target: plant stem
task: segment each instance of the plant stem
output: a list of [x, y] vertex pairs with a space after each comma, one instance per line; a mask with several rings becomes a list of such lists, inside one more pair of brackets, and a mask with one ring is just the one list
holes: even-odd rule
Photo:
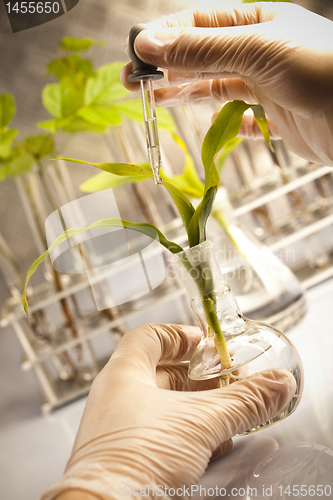
[[214, 336], [214, 342], [220, 358], [221, 364], [223, 369], [228, 369], [231, 365], [231, 360], [223, 333], [218, 316], [217, 310], [216, 295], [214, 288], [214, 279], [209, 266], [208, 262], [204, 262], [194, 267], [187, 258], [185, 254], [183, 254], [182, 261], [191, 276], [192, 269], [195, 269], [197, 278], [195, 280], [198, 289], [205, 314], [208, 325]]
[[223, 369], [227, 369], [231, 366], [231, 362], [225, 339], [223, 333], [218, 317], [216, 309], [216, 296], [214, 292], [204, 296], [201, 296], [201, 300], [205, 313], [206, 318], [209, 326], [214, 335], [214, 342], [220, 358]]

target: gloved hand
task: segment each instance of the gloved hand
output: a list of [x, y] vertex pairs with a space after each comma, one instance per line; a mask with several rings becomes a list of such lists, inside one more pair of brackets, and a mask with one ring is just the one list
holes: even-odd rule
[[190, 358], [200, 339], [200, 332], [198, 328], [172, 325], [146, 325], [132, 330], [123, 337], [110, 360], [94, 381], [90, 393], [71, 456], [62, 479], [41, 496], [43, 500], [72, 500], [77, 490], [79, 499], [84, 499], [83, 491], [100, 499], [122, 499], [134, 488], [155, 488], [159, 485], [168, 488], [176, 488], [196, 483], [204, 472], [213, 453], [221, 455], [232, 448], [231, 437], [270, 419], [282, 410], [288, 403], [295, 391], [295, 382], [293, 376], [284, 370], [268, 370], [223, 388], [199, 392], [179, 392], [187, 389], [187, 366], [180, 363]]
[[[272, 138], [282, 138], [289, 149], [304, 158], [322, 164], [333, 165], [333, 22], [292, 3], [270, 3], [260, 2], [223, 8], [191, 8], [146, 24], [147, 28], [137, 36], [134, 48], [139, 57], [146, 62], [162, 68], [166, 76], [161, 80], [154, 82], [156, 103], [161, 106], [173, 106], [184, 103], [207, 102], [222, 102], [240, 99], [252, 104], [261, 103], [269, 120], [269, 127]], [[254, 138], [261, 135], [252, 115], [245, 115], [240, 135]], [[130, 90], [138, 90], [138, 84], [128, 83], [127, 76], [132, 70], [131, 63], [122, 70], [121, 77], [122, 83]]]

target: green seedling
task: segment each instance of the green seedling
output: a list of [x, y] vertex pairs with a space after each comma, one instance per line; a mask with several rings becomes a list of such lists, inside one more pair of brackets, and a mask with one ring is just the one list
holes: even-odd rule
[[[246, 110], [250, 108], [254, 109], [254, 116], [258, 115], [258, 106], [253, 106], [240, 101], [233, 101], [225, 105], [219, 113], [207, 133], [203, 142], [201, 155], [205, 173], [205, 179], [203, 197], [196, 210], [188, 198], [180, 189], [170, 182], [163, 180], [162, 184], [167, 190], [174, 202], [182, 219], [190, 248], [206, 241], [206, 227], [208, 218], [211, 213], [215, 196], [220, 182], [220, 178], [215, 162], [216, 156], [225, 145], [236, 138], [240, 130], [243, 115]], [[99, 221], [85, 229], [73, 228], [63, 232], [55, 241], [48, 250], [41, 255], [31, 266], [27, 274], [22, 301], [25, 310], [28, 314], [28, 306], [26, 296], [26, 291], [29, 280], [43, 260], [48, 256], [51, 251], [64, 241], [79, 233], [98, 227], [114, 227], [130, 229], [149, 236], [154, 239], [158, 238], [161, 244], [172, 253], [177, 253], [184, 251], [182, 247], [166, 238], [157, 227], [147, 223], [135, 223], [120, 219], [111, 218]], [[196, 268], [200, 277], [196, 282], [202, 301], [208, 324], [214, 334], [217, 347], [223, 367], [228, 368], [231, 363], [222, 330], [218, 320], [216, 308], [216, 298], [214, 292], [210, 293], [207, 301], [206, 289], [213, 290], [213, 284], [214, 276], [206, 270], [198, 269], [200, 263]], [[137, 165], [121, 163], [91, 163], [97, 168], [121, 177], [141, 177], [147, 179], [153, 179], [153, 174], [149, 169]], [[268, 137], [268, 127], [264, 113], [260, 113], [261, 126], [264, 131], [264, 137]], [[61, 158], [65, 160], [80, 163], [90, 163], [80, 160]], [[183, 265], [192, 267], [191, 263], [185, 261]]]

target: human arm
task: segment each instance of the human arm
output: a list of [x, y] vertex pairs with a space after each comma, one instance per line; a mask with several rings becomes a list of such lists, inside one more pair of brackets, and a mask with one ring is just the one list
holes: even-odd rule
[[59, 482], [42, 496], [42, 500], [76, 500], [77, 492], [85, 492], [102, 500], [123, 498], [126, 485], [135, 488], [155, 488], [159, 485], [168, 488], [176, 488], [197, 483], [204, 472], [213, 454], [220, 456], [231, 450], [233, 436], [272, 418], [287, 405], [295, 390], [294, 378], [283, 370], [271, 370], [258, 374], [224, 388], [198, 392], [187, 392], [187, 365], [181, 362], [190, 358], [200, 338], [200, 329], [174, 325], [146, 325], [132, 330], [124, 336], [110, 360], [94, 381], [69, 461], [64, 475]]
[[[161, 80], [154, 82], [156, 102], [162, 106], [173, 106], [184, 103], [207, 102], [223, 102], [238, 99], [251, 103], [261, 103], [266, 113], [272, 138], [282, 138], [289, 149], [304, 158], [320, 164], [333, 165], [333, 22], [292, 3], [257, 2], [252, 4], [242, 4], [227, 8], [191, 8], [146, 24], [147, 29], [140, 33], [135, 41], [135, 49], [140, 58], [148, 63], [156, 65], [164, 70], [166, 76]], [[261, 134], [252, 115], [245, 115], [240, 135], [255, 138]], [[131, 90], [137, 90], [137, 84], [130, 84], [126, 79], [131, 70], [131, 63], [123, 69], [121, 76], [123, 84]]]

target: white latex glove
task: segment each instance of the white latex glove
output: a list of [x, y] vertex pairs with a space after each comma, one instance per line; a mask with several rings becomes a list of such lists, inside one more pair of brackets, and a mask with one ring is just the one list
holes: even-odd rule
[[[135, 51], [142, 60], [165, 70], [165, 78], [154, 83], [157, 104], [161, 106], [173, 106], [184, 103], [207, 102], [223, 102], [238, 99], [251, 103], [261, 103], [269, 119], [269, 127], [272, 138], [282, 138], [289, 149], [304, 158], [322, 164], [333, 165], [333, 22], [294, 4], [286, 3], [259, 2], [228, 7], [191, 8], [146, 24], [148, 29], [141, 32], [135, 40]], [[240, 135], [254, 138], [261, 135], [252, 115], [245, 115]], [[129, 84], [127, 76], [132, 70], [131, 63], [123, 69], [121, 76], [122, 83], [130, 90], [138, 90], [138, 84]]]
[[168, 488], [176, 488], [196, 483], [204, 472], [213, 453], [220, 456], [231, 450], [233, 436], [260, 424], [273, 417], [287, 405], [295, 391], [295, 381], [292, 375], [283, 370], [270, 370], [258, 374], [224, 388], [198, 392], [183, 392], [187, 387], [187, 366], [179, 362], [189, 359], [200, 339], [199, 328], [171, 325], [146, 325], [132, 330], [123, 337], [110, 360], [94, 381], [90, 393], [71, 456], [63, 477], [42, 496], [43, 500], [57, 499], [61, 500], [84, 499], [84, 492], [100, 499], [123, 499], [126, 485], [132, 488], [156, 488], [158, 484]]

